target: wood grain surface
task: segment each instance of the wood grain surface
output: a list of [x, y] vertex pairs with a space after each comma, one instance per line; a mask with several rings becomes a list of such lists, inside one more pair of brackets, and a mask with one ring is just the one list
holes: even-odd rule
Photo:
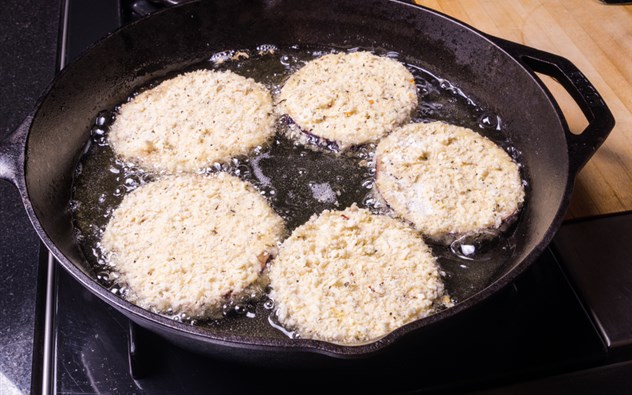
[[[578, 218], [628, 211], [632, 210], [632, 5], [607, 5], [596, 0], [416, 0], [417, 4], [442, 12], [486, 33], [520, 43], [565, 57], [583, 72], [602, 96], [615, 117], [616, 125], [609, 137], [580, 173], [576, 181], [567, 219]], [[542, 77], [558, 102], [573, 133], [580, 133], [587, 123], [582, 113], [564, 89], [548, 77]]]

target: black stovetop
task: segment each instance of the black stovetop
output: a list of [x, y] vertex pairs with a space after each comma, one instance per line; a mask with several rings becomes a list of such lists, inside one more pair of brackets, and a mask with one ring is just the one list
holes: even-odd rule
[[[632, 387], [632, 325], [624, 310], [631, 303], [632, 271], [627, 264], [626, 247], [632, 233], [632, 213], [563, 224], [552, 246], [515, 283], [469, 314], [410, 344], [405, 351], [382, 358], [322, 369], [278, 369], [233, 363], [185, 351], [159, 337], [136, 327], [135, 372], [130, 372], [128, 337], [131, 323], [126, 318], [84, 289], [47, 255], [29, 225], [18, 198], [7, 185], [0, 182], [0, 263], [6, 274], [0, 283], [6, 291], [0, 301], [0, 393], [170, 394], [181, 393], [300, 393], [309, 388], [310, 392], [397, 393], [478, 393], [482, 394], [527, 393], [628, 393]], [[18, 120], [33, 108], [34, 100], [53, 76], [56, 50], [66, 48], [58, 63], [70, 62], [89, 44], [120, 25], [160, 6], [144, 1], [118, 0], [52, 2], [31, 0], [11, 3], [26, 13], [0, 17], [6, 37], [16, 37], [15, 42], [1, 41], [2, 48], [10, 46], [16, 55], [6, 65], [19, 71], [0, 76], [12, 86], [4, 90], [3, 107], [16, 110], [4, 126], [3, 134], [16, 127]], [[27, 17], [28, 6], [44, 21], [36, 25]], [[47, 49], [33, 50], [34, 39]], [[28, 83], [23, 77], [29, 72], [36, 74]], [[65, 35], [59, 34], [58, 26], [66, 26]], [[56, 39], [66, 36], [65, 43]]]

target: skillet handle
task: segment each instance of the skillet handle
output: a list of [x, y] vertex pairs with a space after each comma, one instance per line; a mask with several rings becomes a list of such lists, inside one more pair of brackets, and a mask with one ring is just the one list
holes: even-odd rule
[[565, 123], [566, 139], [568, 147], [570, 176], [574, 177], [602, 144], [615, 125], [615, 119], [604, 101], [595, 88], [575, 65], [563, 57], [496, 37], [488, 36], [491, 40], [532, 71], [541, 73], [550, 76], [563, 86], [572, 97], [580, 108], [588, 121], [588, 126], [579, 134], [572, 134]]
[[24, 174], [25, 145], [27, 136], [33, 119], [33, 114], [27, 116], [20, 126], [10, 134], [0, 139], [0, 180], [5, 180], [10, 182], [17, 186], [19, 177]]

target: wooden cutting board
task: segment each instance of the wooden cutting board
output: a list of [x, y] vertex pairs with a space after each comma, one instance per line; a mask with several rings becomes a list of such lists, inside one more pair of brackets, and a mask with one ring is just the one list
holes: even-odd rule
[[[632, 210], [632, 5], [607, 5], [596, 0], [415, 0], [417, 4], [442, 12], [489, 34], [563, 56], [569, 60], [584, 73], [602, 96], [615, 117], [616, 125], [608, 138], [579, 174], [566, 219], [586, 217]], [[582, 113], [564, 89], [547, 76], [543, 79], [559, 103], [573, 132], [581, 132], [587, 123]]]

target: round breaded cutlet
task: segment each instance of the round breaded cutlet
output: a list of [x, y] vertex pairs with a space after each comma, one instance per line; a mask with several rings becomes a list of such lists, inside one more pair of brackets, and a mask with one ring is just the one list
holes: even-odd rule
[[268, 259], [276, 250], [285, 233], [284, 221], [272, 209], [267, 202], [250, 184], [226, 173], [219, 173], [211, 176], [186, 174], [181, 176], [167, 176], [157, 181], [143, 185], [126, 196], [113, 213], [101, 239], [101, 248], [115, 271], [120, 274], [120, 281], [128, 287], [127, 299], [139, 306], [160, 313], [186, 314], [191, 317], [221, 317], [221, 305], [237, 297], [257, 281]]
[[390, 134], [378, 144], [376, 152], [376, 185], [378, 192], [395, 212], [413, 224], [422, 233], [437, 241], [449, 242], [450, 236], [479, 231], [485, 229], [497, 229], [509, 218], [517, 214], [524, 200], [525, 192], [518, 165], [503, 149], [487, 138], [470, 129], [441, 122], [409, 124]]
[[120, 107], [108, 134], [109, 141], [116, 154], [149, 170], [169, 173], [182, 172], [194, 172], [217, 162], [223, 163], [235, 156], [246, 154], [255, 147], [267, 143], [275, 133], [275, 120], [271, 94], [262, 84], [228, 71], [197, 70], [179, 75], [141, 93]]
[[281, 112], [287, 114], [302, 131], [336, 144], [341, 151], [351, 146], [374, 142], [410, 119], [412, 112], [417, 108], [418, 98], [414, 75], [399, 61], [367, 52], [361, 51], [352, 53], [338, 53], [325, 55], [309, 62], [290, 76], [283, 86], [277, 101]]
[[278, 256], [271, 261], [269, 268], [271, 291], [270, 296], [274, 301], [279, 322], [302, 337], [344, 344], [357, 344], [379, 338], [409, 322], [428, 316], [444, 305], [450, 304], [440, 273], [438, 265], [429, 248], [414, 230], [400, 221], [390, 217], [377, 215], [354, 205], [342, 211], [324, 211], [293, 231], [280, 247]]

